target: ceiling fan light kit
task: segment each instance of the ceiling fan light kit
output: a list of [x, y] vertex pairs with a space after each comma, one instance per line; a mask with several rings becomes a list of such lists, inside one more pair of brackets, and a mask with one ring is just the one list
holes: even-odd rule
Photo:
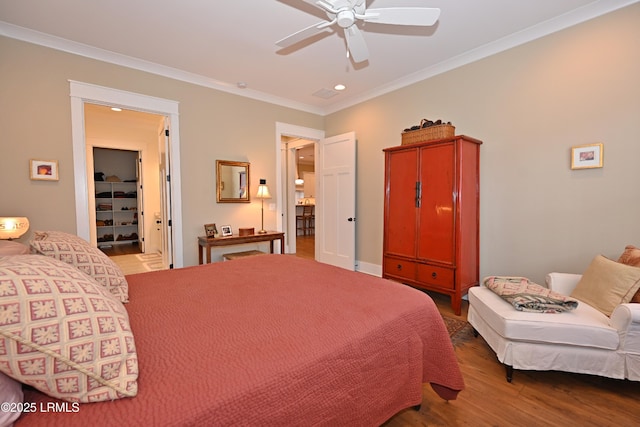
[[285, 48], [289, 47], [323, 31], [332, 25], [336, 24], [343, 29], [347, 45], [348, 53], [355, 63], [363, 62], [369, 59], [369, 52], [362, 31], [357, 25], [357, 20], [379, 24], [392, 25], [430, 26], [436, 23], [440, 15], [440, 9], [436, 8], [412, 7], [398, 7], [367, 9], [365, 0], [303, 0], [323, 10], [330, 19], [310, 26], [288, 36], [276, 42], [277, 47]]

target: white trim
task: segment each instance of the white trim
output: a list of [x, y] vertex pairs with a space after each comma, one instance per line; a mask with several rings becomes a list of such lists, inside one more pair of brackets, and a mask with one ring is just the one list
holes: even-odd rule
[[294, 109], [324, 116], [426, 79], [556, 32], [636, 3], [640, 0], [599, 0], [480, 47], [463, 53], [455, 57], [379, 87], [360, 95], [323, 107], [314, 106], [286, 99], [250, 89], [239, 89], [235, 83], [230, 83], [112, 52], [0, 21], [0, 35], [44, 46], [58, 50], [131, 68], [174, 79]]
[[342, 102], [338, 102], [327, 107], [324, 112], [327, 115], [408, 86], [510, 49], [598, 17], [635, 3], [640, 0], [600, 0], [581, 7], [564, 14], [509, 35], [474, 49], [468, 51], [449, 59], [376, 88], [361, 95], [346, 99]]
[[174, 239], [173, 255], [174, 267], [178, 268], [183, 266], [182, 208], [181, 199], [180, 140], [179, 125], [178, 102], [70, 80], [70, 88], [72, 131], [76, 209], [76, 220], [77, 234], [88, 241], [90, 240], [90, 230], [88, 188], [88, 182], [86, 162], [86, 150], [84, 120], [84, 103], [88, 102], [97, 104], [118, 106], [130, 109], [167, 116], [171, 124], [171, 160], [172, 224]]
[[356, 271], [378, 277], [382, 277], [382, 267], [381, 265], [369, 263], [361, 261], [356, 261]]
[[118, 65], [185, 82], [237, 95], [319, 115], [323, 114], [322, 108], [305, 104], [255, 90], [238, 88], [236, 83], [229, 83], [186, 71], [117, 53], [33, 30], [5, 22], [0, 21], [0, 35], [51, 48], [57, 50]]

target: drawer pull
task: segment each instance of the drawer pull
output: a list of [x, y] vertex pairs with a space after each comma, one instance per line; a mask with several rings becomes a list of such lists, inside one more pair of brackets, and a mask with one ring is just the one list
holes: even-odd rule
[[437, 274], [436, 272], [432, 272], [431, 276], [434, 280], [435, 279], [437, 278]]
[[398, 264], [397, 267], [398, 270], [402, 270], [402, 265], [400, 264]]

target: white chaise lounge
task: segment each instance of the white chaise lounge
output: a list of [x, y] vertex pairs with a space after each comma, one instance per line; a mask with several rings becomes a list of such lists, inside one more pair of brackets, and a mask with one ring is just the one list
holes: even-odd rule
[[[468, 321], [496, 353], [498, 360], [504, 364], [507, 370], [507, 381], [511, 382], [514, 368], [520, 370], [554, 370], [640, 381], [640, 303], [624, 303], [613, 305], [610, 316], [580, 299], [576, 310], [552, 314], [517, 311], [512, 305], [485, 286], [469, 288], [469, 304]], [[564, 295], [571, 296], [583, 276], [577, 274], [551, 273], [546, 276], [546, 283], [549, 288]], [[610, 283], [602, 283], [606, 288]], [[632, 295], [637, 291], [637, 286]]]

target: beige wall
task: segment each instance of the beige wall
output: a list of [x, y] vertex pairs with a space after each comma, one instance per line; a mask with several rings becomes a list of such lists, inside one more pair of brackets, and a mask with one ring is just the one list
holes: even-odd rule
[[[260, 204], [224, 205], [215, 204], [215, 159], [251, 161], [251, 187], [256, 189], [259, 178], [275, 183], [275, 121], [325, 130], [328, 136], [355, 130], [358, 138], [357, 260], [380, 265], [382, 248], [383, 174], [382, 148], [399, 144], [401, 130], [425, 117], [452, 120], [458, 132], [484, 140], [481, 152], [481, 274], [525, 275], [540, 281], [549, 270], [582, 271], [597, 252], [615, 259], [627, 243], [640, 244], [640, 196], [638, 192], [640, 148], [640, 84], [640, 7], [639, 3], [608, 15], [330, 115], [325, 118], [232, 95], [0, 37], [0, 125], [3, 130], [0, 157], [0, 213], [28, 216], [35, 229], [58, 229], [75, 232], [75, 219], [68, 79], [180, 101], [184, 253], [185, 265], [197, 263], [195, 239], [206, 222], [259, 227]], [[570, 146], [604, 142], [604, 169], [570, 171]], [[29, 181], [27, 170], [28, 158], [57, 159], [60, 163], [59, 183]], [[274, 212], [265, 211], [265, 224], [272, 229], [276, 224]]]
[[[382, 148], [400, 144], [401, 130], [425, 118], [452, 120], [458, 134], [466, 134], [484, 141], [481, 152], [481, 275], [522, 275], [542, 281], [546, 272], [559, 270], [582, 272], [597, 253], [617, 259], [626, 244], [640, 244], [640, 51], [640, 4], [619, 11], [435, 77], [328, 116], [325, 128], [327, 136], [355, 129], [358, 139], [357, 259], [379, 265], [381, 261], [382, 247], [384, 161]], [[604, 142], [604, 168], [572, 171], [570, 165], [570, 146]]]
[[[324, 121], [322, 117], [106, 63], [6, 38], [0, 36], [0, 127], [3, 131], [0, 147], [0, 215], [28, 216], [32, 230], [55, 229], [75, 233], [76, 229], [69, 87], [68, 79], [179, 101], [182, 181], [184, 265], [197, 264], [196, 236], [204, 234], [204, 223], [230, 224], [235, 230], [239, 227], [260, 227], [260, 204], [257, 200], [249, 204], [217, 204], [215, 193], [215, 159], [251, 161], [251, 188], [257, 188], [259, 179], [266, 178], [268, 183], [275, 184], [276, 145], [275, 140], [275, 123], [282, 122], [306, 127], [322, 129]], [[58, 160], [60, 173], [59, 182], [30, 181], [28, 173], [29, 158]], [[265, 228], [276, 229], [275, 212], [265, 210]], [[272, 204], [277, 200], [278, 190], [272, 185]]]

